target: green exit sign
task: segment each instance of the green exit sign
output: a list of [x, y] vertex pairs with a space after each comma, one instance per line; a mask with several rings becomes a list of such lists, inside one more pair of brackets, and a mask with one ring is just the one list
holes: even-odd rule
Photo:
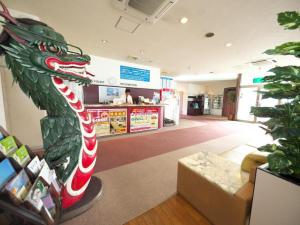
[[264, 83], [264, 77], [256, 77], [258, 78], [253, 78], [253, 83]]

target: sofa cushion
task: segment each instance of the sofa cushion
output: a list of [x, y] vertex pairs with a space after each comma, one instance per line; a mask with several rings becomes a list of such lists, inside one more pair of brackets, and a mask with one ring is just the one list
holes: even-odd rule
[[257, 149], [253, 147], [246, 145], [241, 145], [239, 146], [234, 148], [221, 154], [220, 155], [220, 156], [238, 164], [241, 165], [243, 160], [247, 154], [251, 153], [255, 151], [257, 151]]
[[229, 160], [223, 158], [215, 154], [207, 152], [199, 152], [199, 153], [180, 159], [179, 162], [189, 168], [189, 169], [203, 177], [212, 183], [219, 186], [225, 191], [231, 194], [235, 193], [248, 181], [241, 178], [240, 169], [240, 165], [233, 162]]

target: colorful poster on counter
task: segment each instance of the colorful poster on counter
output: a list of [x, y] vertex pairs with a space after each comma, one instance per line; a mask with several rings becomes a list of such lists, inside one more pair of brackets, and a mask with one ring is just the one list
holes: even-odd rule
[[109, 113], [110, 129], [110, 133], [113, 134], [120, 134], [127, 133], [127, 109], [109, 109]]
[[93, 116], [93, 120], [95, 124], [96, 135], [99, 136], [103, 136], [110, 135], [110, 129], [109, 114], [109, 110], [107, 109], [87, 109], [92, 115]]
[[158, 129], [158, 124], [159, 122], [158, 117], [159, 115], [158, 108], [150, 108], [146, 107], [148, 108], [133, 108], [130, 114], [130, 132], [136, 132], [150, 130], [154, 129]]

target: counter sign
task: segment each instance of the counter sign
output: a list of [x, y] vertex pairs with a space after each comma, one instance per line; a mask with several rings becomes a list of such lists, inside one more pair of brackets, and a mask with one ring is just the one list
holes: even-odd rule
[[137, 81], [148, 82], [150, 82], [150, 70], [137, 68], [125, 66], [120, 65], [120, 77], [121, 79]]

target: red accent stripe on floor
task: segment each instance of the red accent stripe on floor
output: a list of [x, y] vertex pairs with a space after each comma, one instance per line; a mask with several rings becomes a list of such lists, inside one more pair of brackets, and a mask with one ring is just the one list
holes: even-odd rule
[[175, 130], [140, 136], [104, 141], [99, 143], [99, 148], [97, 162], [95, 168], [95, 172], [98, 172], [110, 169], [123, 165], [141, 160], [176, 150], [181, 148], [186, 147], [208, 141], [217, 138], [241, 131], [241, 129], [249, 128], [249, 124], [227, 121], [221, 121], [203, 120], [201, 121], [207, 123], [207, 125], [203, 126]]

